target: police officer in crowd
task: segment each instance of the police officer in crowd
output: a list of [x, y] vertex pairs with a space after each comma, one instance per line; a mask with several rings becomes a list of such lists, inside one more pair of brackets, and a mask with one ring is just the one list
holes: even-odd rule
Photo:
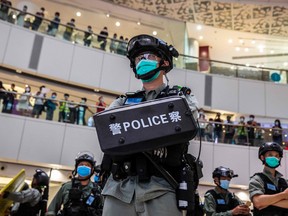
[[232, 193], [228, 190], [231, 179], [238, 176], [234, 174], [233, 170], [222, 166], [215, 168], [212, 174], [216, 187], [206, 192], [204, 206], [204, 210], [207, 216], [217, 216], [245, 215], [249, 215], [250, 210], [248, 206], [241, 201], [236, 195]]
[[281, 216], [288, 215], [288, 198], [287, 181], [283, 178], [281, 173], [276, 170], [277, 167], [280, 166], [283, 155], [283, 149], [278, 143], [274, 142], [266, 142], [260, 146], [258, 154], [259, 159], [261, 160], [264, 166], [263, 172], [254, 174], [251, 178], [249, 184], [249, 188], [250, 198], [254, 205], [254, 209], [253, 216]]
[[62, 186], [53, 199], [50, 204], [46, 215], [53, 216], [57, 215], [66, 216], [100, 216], [102, 213], [102, 205], [103, 203], [101, 195], [101, 188], [95, 183], [90, 180], [90, 179], [94, 172], [94, 168], [95, 164], [94, 155], [90, 152], [87, 151], [83, 152], [79, 152], [75, 160], [75, 168], [72, 174], [72, 180], [62, 185]]
[[[114, 216], [119, 214], [132, 216], [135, 215], [159, 215], [172, 216], [183, 215], [177, 208], [176, 201], [175, 190], [158, 171], [142, 152], [123, 156], [113, 156], [105, 154], [102, 163], [101, 167], [103, 171], [111, 171], [112, 175], [108, 178], [102, 193], [105, 198], [103, 212], [103, 216]], [[178, 56], [177, 50], [172, 46], [161, 40], [149, 35], [139, 35], [132, 38], [129, 42], [127, 48], [127, 55], [136, 78], [141, 80], [143, 85], [142, 90], [129, 95], [119, 97], [110, 105], [108, 109], [134, 103], [156, 99], [170, 96], [171, 91], [177, 95], [182, 95], [187, 101], [194, 115], [197, 116], [197, 100], [186, 88], [180, 89], [174, 87], [174, 91], [163, 81], [164, 77], [173, 67], [173, 58]], [[163, 167], [179, 182], [179, 176], [182, 166], [182, 157], [187, 151], [188, 143], [184, 143], [166, 147], [149, 152], [150, 157]]]
[[44, 216], [46, 211], [48, 197], [49, 187], [49, 178], [47, 174], [43, 171], [39, 169], [37, 169], [34, 174], [31, 186], [32, 188], [28, 186], [21, 191], [17, 192], [6, 192], [0, 196], [4, 196], [3, 197], [14, 201], [15, 202], [13, 207], [12, 208], [11, 213], [15, 216]]

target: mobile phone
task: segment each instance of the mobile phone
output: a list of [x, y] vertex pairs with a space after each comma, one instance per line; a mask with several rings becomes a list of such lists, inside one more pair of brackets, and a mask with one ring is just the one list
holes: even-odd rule
[[250, 201], [246, 201], [246, 203], [245, 203], [248, 207], [251, 206], [251, 202]]

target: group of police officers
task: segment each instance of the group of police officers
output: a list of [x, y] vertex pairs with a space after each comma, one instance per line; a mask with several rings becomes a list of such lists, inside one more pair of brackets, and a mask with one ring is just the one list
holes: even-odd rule
[[[232, 170], [226, 167], [217, 167], [212, 174], [216, 187], [205, 194], [204, 206], [200, 209], [199, 198], [195, 192], [200, 178], [198, 160], [188, 153], [189, 141], [150, 150], [143, 153], [140, 148], [138, 153], [123, 155], [114, 155], [104, 154], [101, 167], [96, 176], [100, 175], [103, 188], [98, 184], [90, 180], [95, 171], [95, 162], [92, 152], [82, 152], [76, 157], [72, 180], [62, 185], [50, 204], [45, 214], [49, 216], [59, 215], [68, 216], [95, 216], [102, 215], [106, 216], [125, 215], [134, 216], [163, 215], [167, 216], [188, 215], [236, 215], [251, 215], [249, 203], [244, 203], [236, 196], [228, 190], [231, 179], [237, 176]], [[172, 91], [174, 95], [185, 98], [193, 116], [197, 118], [198, 103], [194, 95], [185, 88], [170, 88], [164, 81], [165, 76], [173, 67], [173, 57], [178, 57], [178, 52], [174, 47], [161, 40], [149, 35], [137, 35], [130, 40], [127, 47], [127, 55], [136, 78], [142, 81], [143, 87], [141, 91], [134, 93], [138, 103], [170, 96]], [[259, 159], [263, 162], [264, 168], [263, 172], [257, 173], [251, 177], [249, 185], [250, 198], [254, 206], [253, 215], [272, 216], [279, 216], [288, 215], [288, 197], [287, 182], [276, 169], [280, 164], [283, 153], [282, 148], [278, 143], [263, 143], [259, 150]], [[34, 176], [32, 187], [18, 193], [18, 199], [15, 198], [17, 194], [5, 194], [0, 196], [22, 203], [17, 215], [39, 215], [39, 211], [43, 215], [43, 206], [41, 202], [47, 198], [49, 178], [45, 172], [38, 170]], [[127, 99], [127, 94], [115, 100], [108, 109], [124, 106], [130, 103]], [[187, 192], [187, 188], [193, 189]], [[19, 196], [25, 199], [20, 200]], [[176, 182], [177, 187], [172, 182]]]

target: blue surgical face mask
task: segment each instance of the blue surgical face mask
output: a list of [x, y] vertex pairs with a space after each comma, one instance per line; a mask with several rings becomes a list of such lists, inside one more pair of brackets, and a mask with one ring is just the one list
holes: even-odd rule
[[280, 164], [280, 160], [278, 158], [274, 157], [267, 157], [266, 156], [265, 161], [268, 167], [273, 168], [277, 168]]
[[80, 177], [86, 177], [90, 175], [91, 173], [91, 168], [86, 166], [78, 166], [77, 168], [77, 172]]
[[227, 190], [229, 187], [230, 181], [228, 180], [220, 180], [220, 187]]
[[[136, 73], [139, 75], [144, 75], [157, 68], [158, 62], [159, 61], [151, 60], [143, 59], [137, 64], [136, 69]], [[153, 77], [147, 80], [141, 80], [144, 82], [149, 82], [154, 80], [159, 76], [160, 72], [157, 72]]]

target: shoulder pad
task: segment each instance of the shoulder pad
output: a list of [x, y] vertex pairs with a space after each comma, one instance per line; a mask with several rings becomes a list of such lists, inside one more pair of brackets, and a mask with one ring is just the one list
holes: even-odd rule
[[73, 182], [69, 181], [64, 183], [60, 186], [63, 187], [65, 187], [69, 185], [71, 185], [72, 188], [72, 183]]
[[206, 191], [205, 196], [207, 194], [208, 195], [209, 194], [213, 195], [215, 193], [214, 189], [209, 189], [211, 190]]
[[120, 95], [116, 97], [116, 99], [121, 98], [126, 98], [126, 96], [124, 95]]
[[141, 91], [131, 92], [127, 92], [125, 93], [125, 97], [133, 97], [141, 95], [141, 96], [144, 95], [145, 91], [146, 90], [139, 90]]
[[174, 86], [173, 87], [168, 89], [167, 93], [167, 97], [168, 96], [178, 95], [179, 93], [179, 87], [176, 85]]
[[250, 179], [256, 176], [259, 176], [257, 177], [261, 178], [262, 181], [266, 181], [264, 180], [268, 178], [267, 176], [266, 178], [266, 175], [260, 172], [259, 173], [255, 173], [254, 175], [250, 177]]

